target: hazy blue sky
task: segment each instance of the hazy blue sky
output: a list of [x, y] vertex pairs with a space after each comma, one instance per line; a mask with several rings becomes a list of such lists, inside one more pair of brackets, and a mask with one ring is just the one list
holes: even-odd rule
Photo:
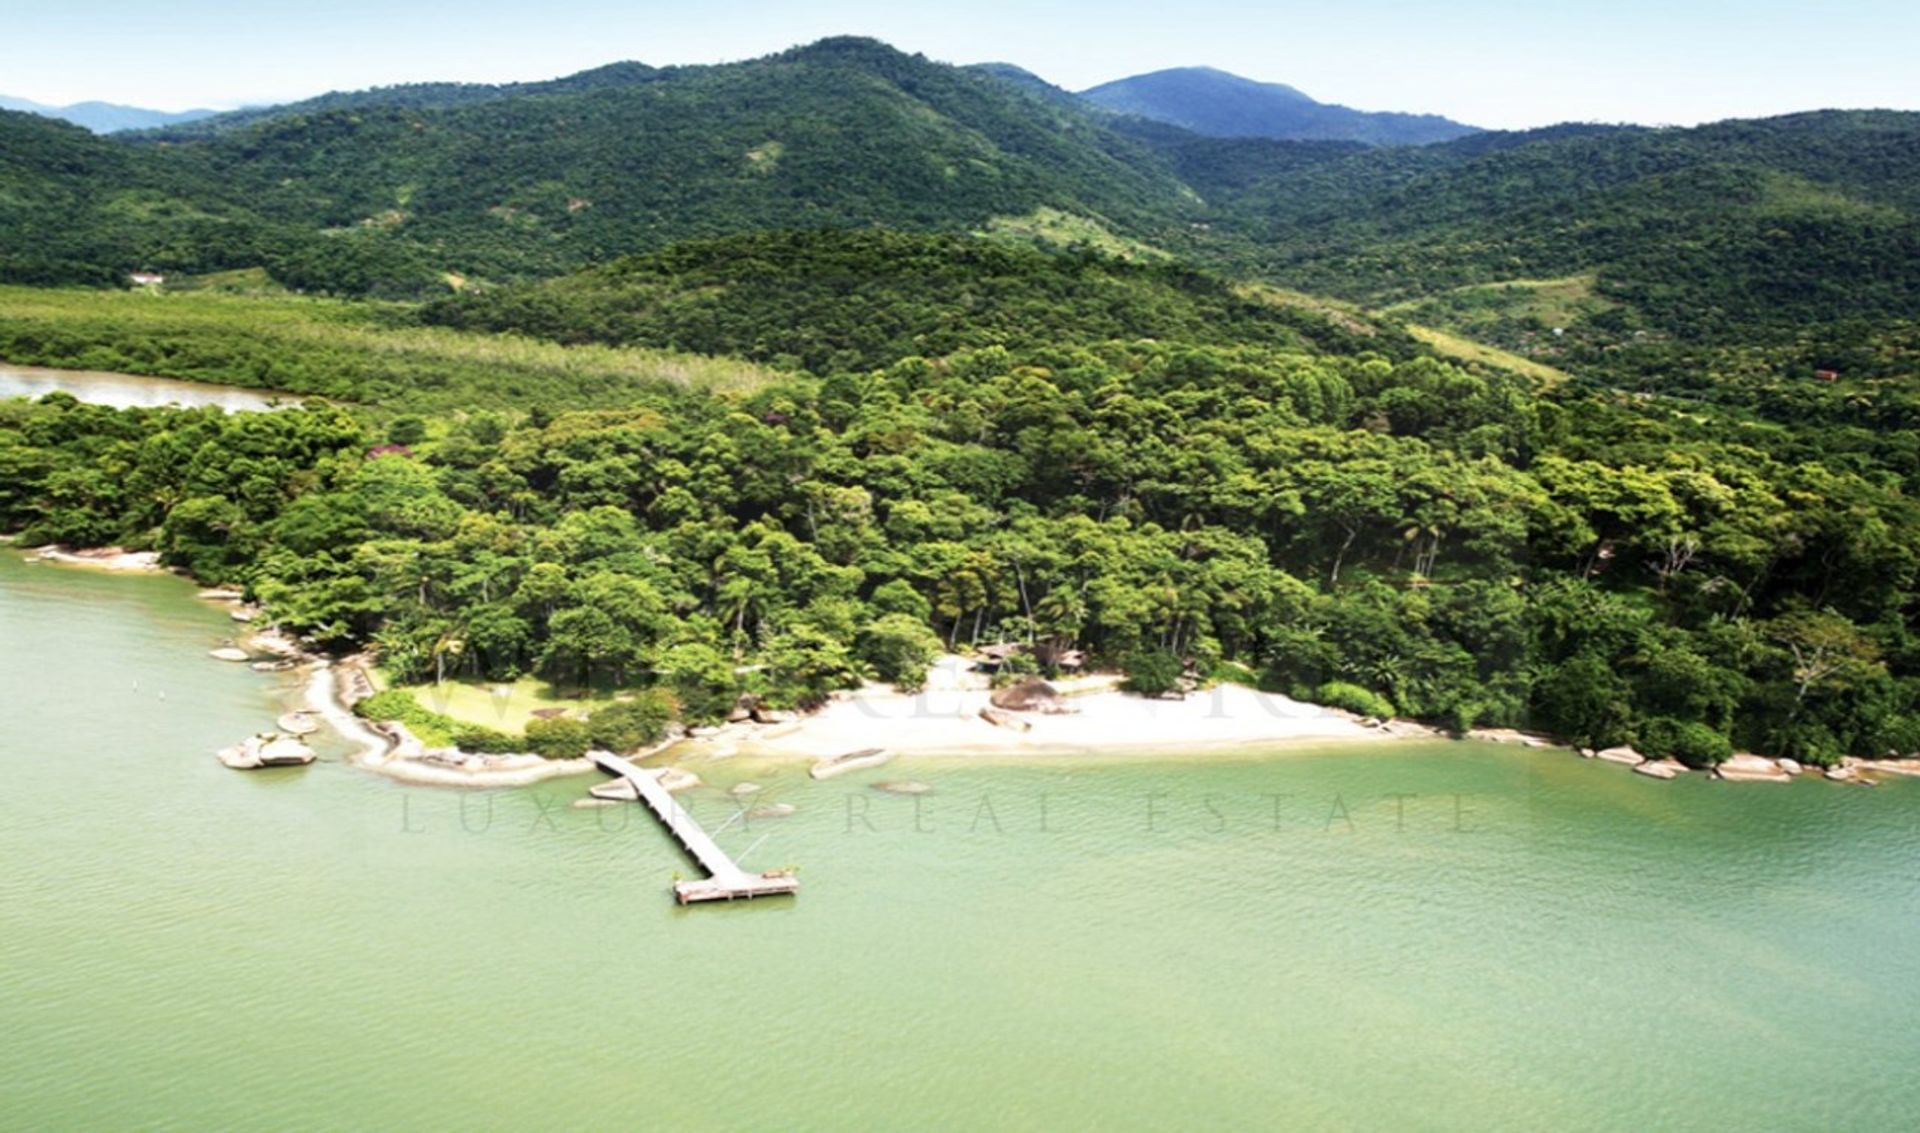
[[1365, 0], [1245, 3], [1230, 0], [912, 3], [901, 0], [680, 0], [471, 0], [446, 6], [383, 0], [3, 0], [0, 92], [57, 104], [93, 98], [173, 109], [285, 100], [326, 91], [421, 80], [493, 81], [547, 78], [624, 58], [662, 65], [748, 58], [835, 33], [865, 34], [950, 62], [1011, 61], [1071, 89], [1169, 65], [1208, 64], [1259, 79], [1287, 82], [1320, 99], [1371, 109], [1420, 110], [1496, 128], [1582, 120], [1682, 123], [1832, 106], [1920, 109], [1920, 4], [1912, 0], [1659, 0], [1555, 2]]

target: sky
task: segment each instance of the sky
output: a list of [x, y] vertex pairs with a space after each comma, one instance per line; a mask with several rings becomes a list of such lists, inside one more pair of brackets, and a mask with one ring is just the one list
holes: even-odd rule
[[1910, 0], [1627, 0], [1564, 2], [1361, 0], [1247, 3], [1228, 0], [1032, 0], [927, 4], [878, 0], [465, 0], [457, 4], [370, 0], [0, 0], [0, 93], [56, 105], [94, 99], [172, 110], [288, 101], [328, 91], [415, 81], [494, 82], [550, 78], [625, 58], [657, 65], [747, 59], [834, 34], [866, 34], [946, 62], [1011, 61], [1071, 90], [1167, 66], [1208, 65], [1256, 79], [1288, 83], [1321, 100], [1369, 109], [1438, 113], [1479, 126], [1510, 129], [1568, 120], [1681, 124], [1830, 107], [1920, 108], [1920, 4]]

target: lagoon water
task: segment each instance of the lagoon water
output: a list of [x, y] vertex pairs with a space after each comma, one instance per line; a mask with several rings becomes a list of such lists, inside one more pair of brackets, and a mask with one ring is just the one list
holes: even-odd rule
[[298, 404], [299, 396], [218, 384], [106, 372], [48, 369], [0, 362], [0, 399], [19, 397], [37, 398], [56, 391], [64, 391], [83, 402], [118, 408], [152, 408], [172, 405], [187, 408], [214, 406], [231, 412], [268, 410], [282, 404]]
[[[401, 787], [337, 762], [243, 775], [218, 766], [211, 751], [272, 720], [276, 680], [205, 658], [233, 627], [177, 578], [108, 576], [0, 557], [0, 1127], [882, 1127], [998, 1127], [1907, 1128], [1920, 1103], [1910, 1058], [1920, 1021], [1920, 790], [1653, 781], [1566, 756], [1442, 742], [1226, 757], [1012, 763], [925, 760], [816, 784], [794, 769], [718, 763], [698, 769], [720, 788], [749, 776], [798, 813], [741, 827], [720, 789], [694, 791], [688, 802], [749, 866], [801, 866], [798, 900], [678, 910], [665, 888], [685, 863], [639, 808], [570, 810], [589, 782], [557, 782], [532, 791], [453, 792]], [[873, 791], [872, 781], [909, 778], [934, 786], [918, 799]]]

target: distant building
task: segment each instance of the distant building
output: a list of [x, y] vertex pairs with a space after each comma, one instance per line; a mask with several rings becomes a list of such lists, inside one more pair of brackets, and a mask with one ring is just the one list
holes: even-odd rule
[[136, 286], [156, 286], [164, 284], [166, 278], [162, 274], [146, 272], [135, 272], [130, 274], [129, 279], [130, 283]]
[[1828, 382], [1837, 381], [1840, 375], [1837, 371], [1825, 369], [1815, 370], [1815, 377], [1819, 380]]

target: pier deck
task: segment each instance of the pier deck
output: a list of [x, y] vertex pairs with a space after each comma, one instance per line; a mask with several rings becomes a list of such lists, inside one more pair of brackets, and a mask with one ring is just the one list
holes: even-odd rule
[[795, 893], [799, 884], [791, 874], [763, 875], [743, 871], [660, 783], [657, 772], [639, 766], [622, 757], [605, 752], [593, 752], [588, 755], [602, 769], [633, 782], [642, 801], [649, 807], [694, 861], [710, 875], [705, 879], [676, 882], [673, 889], [680, 904], [706, 901], [729, 900]]

